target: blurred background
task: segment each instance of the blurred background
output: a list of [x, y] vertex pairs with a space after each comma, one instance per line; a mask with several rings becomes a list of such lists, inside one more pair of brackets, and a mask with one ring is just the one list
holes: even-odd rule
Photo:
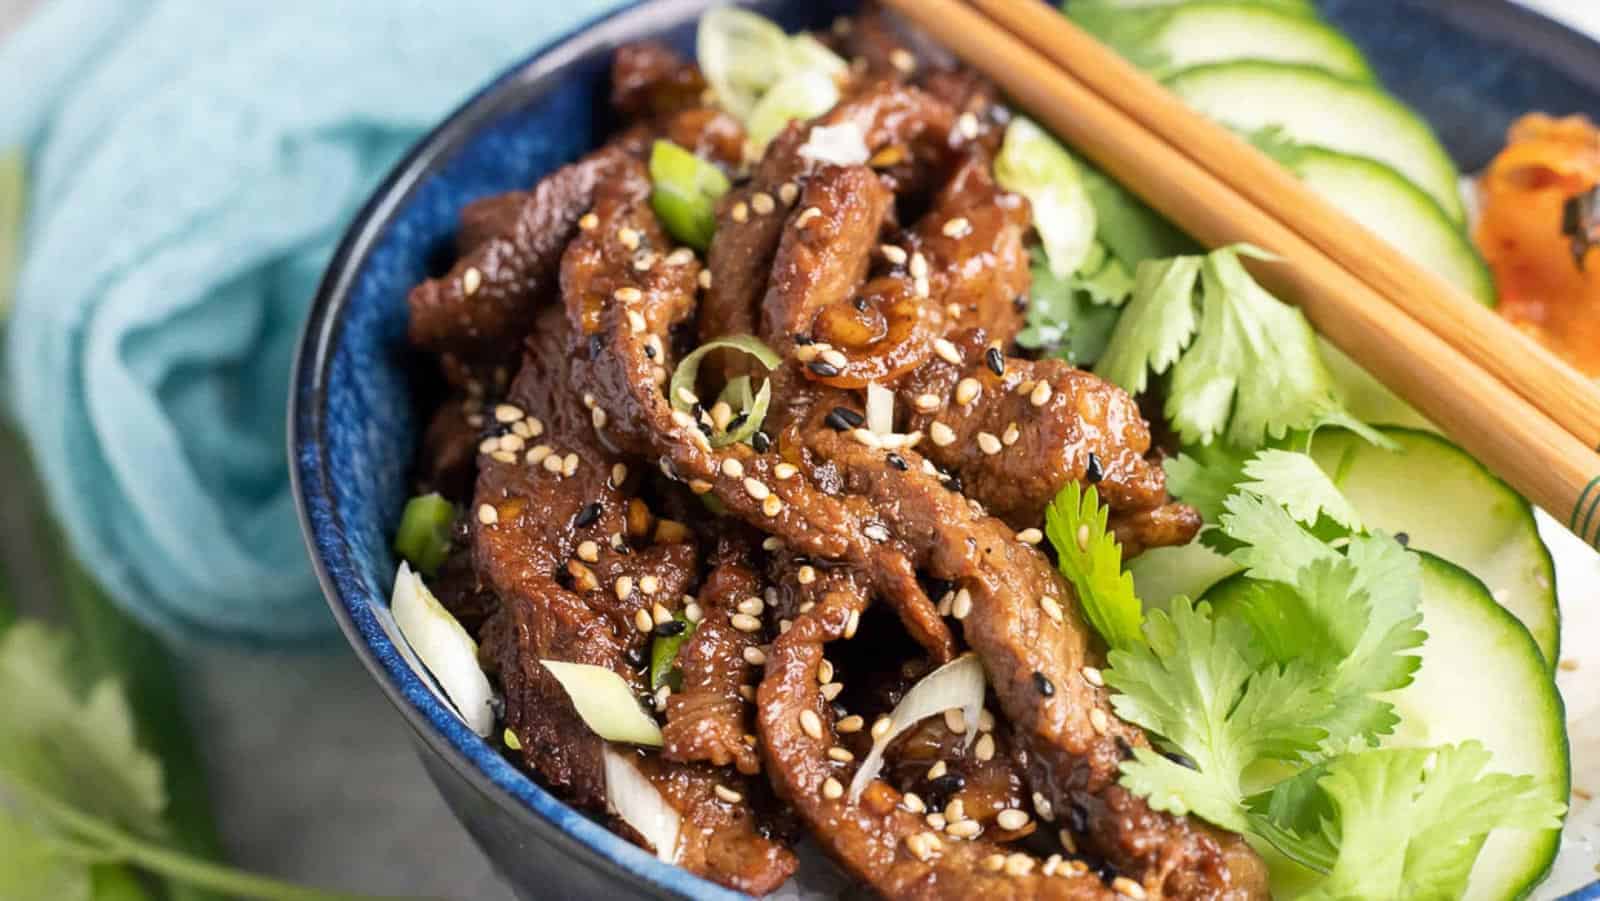
[[[15, 640], [0, 642], [0, 690], [70, 669], [77, 696], [0, 699], [0, 771], [19, 762], [5, 747], [28, 737], [2, 721], [37, 723], [70, 746], [102, 742], [114, 753], [124, 707], [139, 743], [160, 753], [144, 770], [118, 763], [129, 799], [155, 784], [170, 800], [154, 840], [249, 870], [326, 889], [460, 899], [510, 898], [425, 779], [400, 719], [346, 647], [310, 577], [289, 499], [282, 455], [285, 372], [300, 317], [332, 241], [383, 171], [422, 131], [501, 67], [614, 2], [420, 4], [408, 2], [161, 3], [130, 0], [0, 0], [0, 386], [0, 624]], [[0, 786], [0, 898], [163, 898], [150, 884], [120, 879], [114, 860], [28, 841], [28, 823], [9, 822]], [[1600, 4], [1592, 0], [1529, 0], [1530, 5], [1600, 34]], [[63, 653], [52, 657], [40, 638], [16, 639], [18, 621], [46, 620]], [[115, 704], [87, 693], [105, 677], [125, 688]]]

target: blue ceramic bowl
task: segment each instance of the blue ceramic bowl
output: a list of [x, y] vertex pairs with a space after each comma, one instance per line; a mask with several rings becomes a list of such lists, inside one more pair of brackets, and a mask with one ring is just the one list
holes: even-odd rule
[[[609, 55], [622, 42], [658, 36], [689, 50], [696, 19], [713, 0], [661, 0], [622, 10], [549, 45], [480, 91], [432, 132], [390, 174], [349, 228], [313, 303], [296, 366], [291, 399], [290, 448], [304, 533], [325, 593], [351, 645], [413, 728], [425, 768], [468, 829], [520, 896], [548, 898], [632, 896], [731, 898], [739, 896], [660, 862], [554, 798], [466, 728], [404, 661], [387, 610], [388, 590], [396, 564], [388, 540], [400, 512], [420, 423], [412, 410], [406, 341], [406, 293], [451, 241], [459, 209], [475, 198], [528, 186], [541, 175], [587, 150], [609, 129], [604, 106]], [[1366, 49], [1384, 82], [1430, 120], [1465, 171], [1479, 168], [1495, 153], [1511, 120], [1524, 111], [1585, 112], [1600, 120], [1600, 45], [1502, 0], [1323, 0], [1323, 11]], [[856, 5], [850, 0], [759, 0], [753, 6], [790, 27], [818, 27]], [[1600, 899], [1600, 882], [1573, 897]]]

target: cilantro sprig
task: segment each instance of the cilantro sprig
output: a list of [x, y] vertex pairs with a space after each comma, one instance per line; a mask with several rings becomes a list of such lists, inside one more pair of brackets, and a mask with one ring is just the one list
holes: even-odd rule
[[1072, 585], [1087, 618], [1113, 649], [1141, 644], [1142, 609], [1135, 592], [1132, 577], [1121, 566], [1121, 548], [1108, 526], [1109, 508], [1101, 506], [1096, 489], [1070, 483], [1059, 492], [1046, 510], [1046, 534], [1057, 552], [1059, 569]]

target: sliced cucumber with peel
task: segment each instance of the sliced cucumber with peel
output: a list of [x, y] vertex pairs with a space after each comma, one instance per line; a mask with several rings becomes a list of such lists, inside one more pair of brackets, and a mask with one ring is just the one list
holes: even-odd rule
[[[1382, 743], [1395, 747], [1422, 747], [1476, 740], [1492, 753], [1489, 770], [1533, 776], [1552, 799], [1566, 804], [1570, 787], [1570, 757], [1563, 704], [1540, 650], [1526, 628], [1491, 597], [1487, 588], [1468, 571], [1432, 555], [1422, 552], [1422, 628], [1428, 636], [1420, 651], [1423, 662], [1411, 685], [1385, 695], [1402, 720], [1394, 733]], [[1560, 830], [1536, 832], [1501, 830], [1490, 833], [1474, 867], [1465, 898], [1498, 901], [1522, 896], [1547, 873], [1559, 848]], [[1240, 574], [1215, 585], [1204, 597], [1221, 611], [1245, 580]]]
[[1379, 448], [1344, 430], [1323, 430], [1313, 439], [1312, 456], [1364, 518], [1368, 527], [1406, 535], [1411, 547], [1430, 552], [1471, 571], [1486, 584], [1493, 598], [1515, 615], [1529, 630], [1550, 667], [1555, 665], [1559, 651], [1560, 626], [1553, 562], [1538, 533], [1530, 504], [1465, 452], [1438, 435], [1418, 430], [1388, 427], [1379, 430], [1400, 447], [1396, 452]]
[[1376, 86], [1339, 77], [1312, 66], [1263, 61], [1247, 60], [1195, 67], [1168, 78], [1168, 87], [1205, 115], [1248, 134], [1277, 125], [1295, 143], [1373, 159], [1392, 167], [1436, 200], [1453, 223], [1460, 224], [1465, 216], [1455, 166], [1426, 123]]
[[1497, 297], [1491, 273], [1467, 235], [1436, 201], [1389, 166], [1376, 160], [1305, 146], [1296, 150], [1292, 168], [1315, 192], [1414, 261], [1437, 274], [1483, 304], [1493, 307]]
[[1371, 80], [1374, 75], [1358, 48], [1340, 32], [1295, 5], [1230, 2], [1187, 2], [1130, 9], [1108, 4], [1080, 4], [1068, 8], [1074, 20], [1124, 55], [1160, 76], [1196, 66], [1245, 59], [1268, 60], [1316, 66], [1334, 74], [1358, 80]]
[[1427, 418], [1324, 338], [1319, 337], [1319, 350], [1334, 381], [1334, 387], [1346, 410], [1359, 420], [1376, 425], [1393, 425], [1437, 432], [1438, 430]]

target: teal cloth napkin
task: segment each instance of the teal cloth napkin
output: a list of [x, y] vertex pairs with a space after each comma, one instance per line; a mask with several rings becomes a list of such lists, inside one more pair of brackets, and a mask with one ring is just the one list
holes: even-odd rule
[[417, 0], [62, 0], [45, 6], [0, 47], [0, 150], [22, 146], [30, 172], [23, 253], [6, 355], [8, 402], [26, 430], [55, 511], [91, 572], [131, 614], [169, 635], [278, 644], [328, 635], [333, 625], [309, 568], [288, 483], [284, 436], [288, 370], [301, 320], [331, 246], [381, 174], [423, 132], [490, 76], [540, 44], [617, 4], [616, 0], [456, 0], [446, 3]]

